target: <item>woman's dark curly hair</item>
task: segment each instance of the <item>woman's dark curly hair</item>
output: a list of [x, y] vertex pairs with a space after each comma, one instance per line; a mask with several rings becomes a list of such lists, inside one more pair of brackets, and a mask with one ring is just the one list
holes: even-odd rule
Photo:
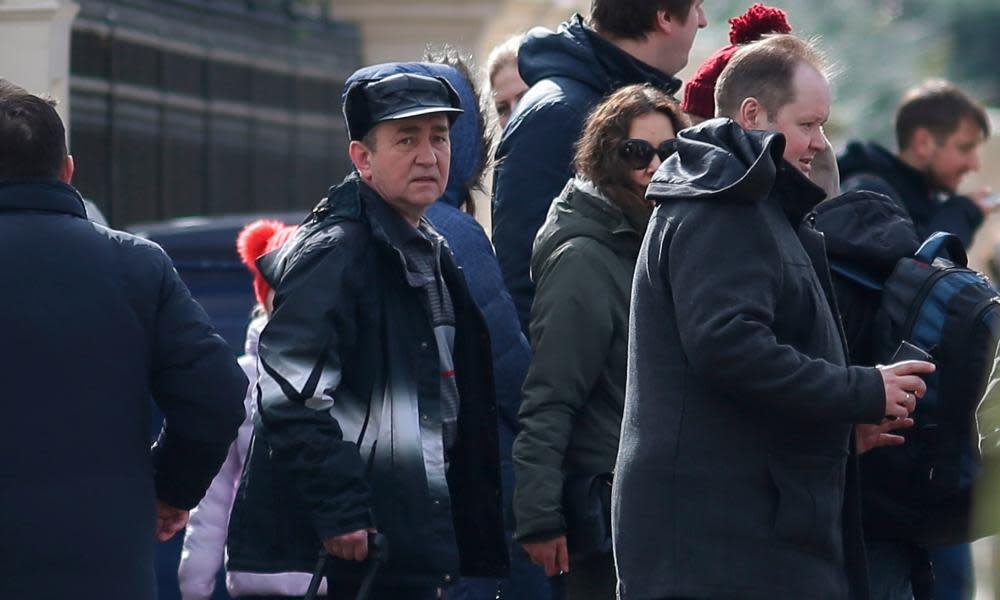
[[649, 84], [625, 86], [612, 93], [593, 109], [586, 120], [581, 136], [577, 143], [574, 164], [576, 173], [594, 183], [610, 200], [626, 210], [637, 203], [641, 205], [649, 205], [644, 197], [645, 190], [637, 188], [631, 177], [632, 168], [625, 162], [620, 153], [620, 145], [628, 138], [631, 125], [635, 119], [649, 113], [658, 112], [669, 118], [675, 133], [690, 125], [674, 100], [664, 92]]

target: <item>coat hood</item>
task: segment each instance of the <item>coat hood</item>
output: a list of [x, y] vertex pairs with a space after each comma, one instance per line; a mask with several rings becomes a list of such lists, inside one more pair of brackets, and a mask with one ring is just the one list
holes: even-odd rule
[[458, 93], [463, 111], [456, 119], [451, 128], [451, 162], [449, 178], [444, 195], [439, 200], [459, 208], [466, 200], [468, 194], [466, 183], [478, 173], [482, 164], [483, 150], [483, 134], [477, 98], [471, 84], [465, 76], [452, 66], [443, 64], [423, 62], [395, 62], [368, 66], [355, 71], [345, 82], [342, 93], [342, 100], [351, 85], [358, 80], [381, 78], [401, 73], [407, 73], [443, 77], [453, 86]]
[[585, 25], [582, 17], [577, 13], [568, 21], [561, 24], [556, 32], [543, 28], [535, 28], [527, 34], [518, 51], [518, 66], [520, 75], [529, 86], [549, 77], [561, 77], [576, 80], [603, 95], [623, 85], [636, 82], [648, 82], [673, 95], [680, 87], [680, 80], [634, 58], [609, 42]]
[[584, 237], [591, 238], [619, 251], [633, 250], [637, 255], [642, 236], [629, 221], [622, 210], [607, 200], [591, 182], [578, 178], [573, 178], [567, 184], [560, 196], [553, 201], [544, 224], [539, 230], [534, 242], [531, 263], [531, 273], [538, 273], [544, 262], [561, 244], [573, 238]]
[[825, 191], [783, 160], [785, 138], [781, 133], [745, 129], [729, 119], [712, 119], [680, 132], [674, 143], [674, 153], [660, 165], [647, 189], [646, 197], [654, 202], [661, 203], [673, 200], [705, 200], [735, 202], [755, 202], [769, 196], [773, 190], [780, 190], [779, 202], [791, 221], [797, 225], [825, 196]]
[[815, 212], [815, 227], [825, 235], [827, 253], [833, 263], [854, 267], [882, 278], [889, 275], [900, 258], [914, 255], [920, 244], [914, 224], [903, 207], [885, 195], [867, 191], [858, 191], [844, 194], [819, 205]]
[[681, 131], [675, 141], [673, 154], [660, 165], [647, 189], [646, 197], [655, 202], [664, 202], [673, 199], [711, 199], [745, 201], [755, 200], [769, 192], [776, 178], [777, 167], [781, 162], [785, 144], [783, 134], [762, 131], [747, 131], [729, 119], [713, 119]]

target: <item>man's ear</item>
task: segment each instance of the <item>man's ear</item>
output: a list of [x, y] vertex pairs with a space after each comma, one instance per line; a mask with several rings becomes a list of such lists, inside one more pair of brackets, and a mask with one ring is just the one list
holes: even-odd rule
[[909, 146], [916, 155], [922, 158], [927, 158], [932, 154], [937, 145], [937, 141], [933, 133], [925, 127], [917, 127], [912, 133]]
[[352, 141], [349, 146], [348, 152], [351, 160], [361, 176], [365, 181], [370, 181], [372, 168], [371, 163], [371, 151], [362, 141]]
[[669, 35], [672, 33], [674, 27], [678, 24], [675, 18], [670, 15], [666, 10], [657, 10], [655, 14], [654, 30]]
[[754, 97], [748, 97], [742, 101], [739, 108], [735, 119], [738, 124], [745, 129], [764, 129], [767, 121], [767, 114], [758, 100]]
[[66, 184], [70, 184], [75, 170], [75, 164], [72, 155], [67, 155], [64, 159], [59, 175], [59, 180]]

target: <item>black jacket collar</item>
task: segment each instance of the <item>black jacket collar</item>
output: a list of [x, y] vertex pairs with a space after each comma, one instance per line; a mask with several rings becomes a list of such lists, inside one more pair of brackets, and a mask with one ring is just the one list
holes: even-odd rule
[[87, 218], [86, 211], [82, 198], [77, 190], [71, 186], [51, 178], [23, 178], [0, 182], [0, 211], [4, 212], [13, 211], [21, 211], [63, 213], [82, 218]]

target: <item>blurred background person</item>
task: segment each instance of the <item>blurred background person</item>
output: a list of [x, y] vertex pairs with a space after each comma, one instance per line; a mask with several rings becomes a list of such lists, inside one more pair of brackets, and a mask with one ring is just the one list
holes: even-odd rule
[[489, 83], [490, 93], [497, 118], [501, 130], [505, 127], [522, 96], [527, 92], [528, 86], [520, 76], [518, 68], [518, 49], [525, 36], [522, 32], [509, 38], [492, 49], [487, 59], [486, 68]]
[[967, 195], [958, 194], [958, 189], [965, 176], [980, 169], [979, 148], [990, 135], [990, 121], [985, 109], [957, 86], [942, 80], [930, 80], [912, 88], [904, 94], [895, 116], [895, 128], [898, 153], [894, 153], [873, 142], [852, 141], [838, 158], [843, 185], [846, 190], [862, 189], [886, 194], [905, 207], [922, 240], [936, 231], [945, 231], [959, 237], [967, 249], [985, 217], [1000, 205], [988, 199], [990, 189], [986, 186]]
[[[614, 599], [616, 579], [610, 543], [610, 483], [618, 449], [625, 390], [630, 295], [636, 258], [653, 207], [644, 192], [661, 160], [671, 152], [671, 141], [686, 124], [676, 104], [662, 91], [651, 85], [630, 85], [616, 91], [596, 107], [586, 121], [574, 161], [576, 173], [552, 205], [534, 244], [531, 273], [537, 286], [530, 321], [533, 356], [524, 387], [520, 418], [522, 429], [514, 444], [516, 479], [514, 502], [518, 541], [549, 576], [567, 573], [569, 599]], [[574, 530], [576, 511], [562, 503], [565, 496], [574, 506], [578, 493], [587, 497], [595, 487], [603, 502], [597, 517], [607, 536], [595, 546], [580, 544], [582, 528]]]

